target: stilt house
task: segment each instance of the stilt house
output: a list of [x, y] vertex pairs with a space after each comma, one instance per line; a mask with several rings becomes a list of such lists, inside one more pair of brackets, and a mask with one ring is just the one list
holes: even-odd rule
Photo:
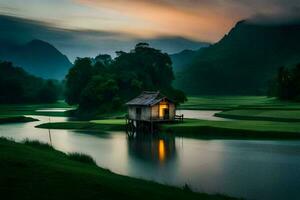
[[131, 120], [135, 121], [156, 122], [165, 122], [174, 121], [175, 119], [176, 108], [175, 104], [172, 100], [158, 92], [154, 92], [144, 91], [142, 94], [126, 103], [128, 107], [128, 119]]

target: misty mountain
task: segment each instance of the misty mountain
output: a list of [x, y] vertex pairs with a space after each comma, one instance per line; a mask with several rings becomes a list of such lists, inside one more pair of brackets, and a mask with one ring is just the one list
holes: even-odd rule
[[191, 60], [195, 59], [196, 56], [198, 51], [196, 50], [184, 50], [178, 53], [172, 54], [169, 55], [171, 59], [173, 64], [173, 68], [174, 72], [179, 72], [184, 70], [191, 62]]
[[[206, 48], [203, 48], [196, 52], [185, 52], [184, 60], [191, 60], [184, 67], [183, 71], [177, 74], [177, 79], [175, 85], [190, 94], [263, 94], [268, 86], [268, 81], [275, 76], [277, 71], [280, 66], [290, 66], [300, 62], [300, 24], [272, 25], [254, 24], [247, 21], [241, 21], [222, 39], [217, 43]], [[178, 65], [178, 61], [173, 58], [174, 66]]]
[[[174, 54], [181, 51], [186, 49], [191, 50], [197, 50], [201, 48], [206, 47], [210, 45], [210, 43], [204, 42], [200, 42], [180, 37], [163, 37], [159, 38], [155, 38], [144, 41], [148, 43], [153, 47], [162, 50], [163, 52], [167, 52], [169, 54]], [[144, 40], [138, 40], [139, 42]]]
[[0, 60], [13, 62], [17, 66], [21, 67], [30, 73], [34, 75], [49, 79], [63, 79], [67, 73], [72, 64], [65, 55], [64, 55], [53, 46], [46, 42], [39, 40], [33, 40], [29, 42], [24, 44], [16, 44], [4, 42], [4, 41], [0, 42]]
[[124, 33], [109, 31], [79, 30], [71, 30], [54, 27], [49, 24], [43, 23], [38, 21], [9, 16], [0, 15], [0, 22], [1, 26], [0, 31], [0, 41], [8, 41], [13, 43], [22, 44], [30, 41], [34, 39], [39, 39], [48, 42], [66, 54], [71, 61], [74, 61], [76, 57], [94, 57], [100, 54], [109, 54], [114, 57], [116, 51], [123, 51], [127, 52], [131, 50], [131, 47], [140, 42], [147, 42], [153, 47], [161, 50], [164, 52], [171, 54], [187, 49], [196, 50], [204, 46], [208, 46], [206, 42], [196, 41], [185, 38], [173, 36], [168, 36], [153, 38], [140, 38], [134, 35], [129, 35]]

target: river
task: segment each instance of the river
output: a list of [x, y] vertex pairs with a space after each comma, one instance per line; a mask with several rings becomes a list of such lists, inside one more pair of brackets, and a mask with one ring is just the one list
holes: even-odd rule
[[[232, 140], [205, 140], [176, 137], [170, 135], [158, 135], [154, 136], [144, 135], [133, 138], [128, 137], [124, 132], [113, 132], [96, 134], [92, 132], [69, 130], [49, 130], [35, 128], [36, 125], [50, 121], [49, 117], [37, 116], [31, 116], [40, 120], [36, 122], [11, 124], [0, 125], [0, 136], [11, 138], [17, 141], [28, 139], [50, 143], [50, 134], [52, 145], [57, 149], [64, 152], [81, 152], [91, 155], [100, 167], [107, 168], [116, 173], [182, 187], [184, 184], [188, 184], [193, 190], [202, 192], [223, 194], [250, 199], [300, 199], [300, 141]], [[223, 120], [212, 116], [216, 111], [193, 111], [193, 118], [216, 120]], [[68, 121], [63, 117], [50, 117], [51, 122]], [[189, 111], [181, 111], [187, 116]]]

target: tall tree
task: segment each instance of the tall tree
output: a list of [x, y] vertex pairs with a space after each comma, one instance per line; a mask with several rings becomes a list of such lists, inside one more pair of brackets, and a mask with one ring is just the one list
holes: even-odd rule
[[93, 73], [93, 68], [92, 63], [90, 58], [77, 58], [74, 65], [69, 71], [69, 72], [66, 77], [66, 102], [71, 105], [79, 104], [81, 95], [83, 91], [92, 77]]

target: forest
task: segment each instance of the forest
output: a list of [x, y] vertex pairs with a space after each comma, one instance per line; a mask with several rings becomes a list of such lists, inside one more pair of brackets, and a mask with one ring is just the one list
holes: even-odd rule
[[175, 78], [173, 72], [171, 60], [167, 53], [163, 53], [159, 50], [152, 48], [146, 43], [139, 43], [129, 52], [125, 52], [121, 51], [117, 52], [117, 57], [113, 59], [108, 55], [100, 55], [95, 58], [77, 58], [74, 65], [69, 71], [66, 77], [66, 100], [69, 105], [79, 105], [78, 110], [80, 114], [87, 112], [90, 114], [95, 114], [98, 112], [110, 112], [114, 110], [122, 109], [123, 104], [140, 93], [145, 90], [154, 91], [159, 91], [168, 96], [178, 103], [183, 103], [186, 99], [184, 92], [176, 89], [171, 85]]
[[51, 103], [56, 102], [59, 98], [63, 98], [62, 95], [63, 86], [62, 83], [56, 80], [46, 80], [29, 74], [20, 67], [16, 67], [10, 62], [0, 62], [0, 89], [1, 93], [0, 98], [0, 103]]

